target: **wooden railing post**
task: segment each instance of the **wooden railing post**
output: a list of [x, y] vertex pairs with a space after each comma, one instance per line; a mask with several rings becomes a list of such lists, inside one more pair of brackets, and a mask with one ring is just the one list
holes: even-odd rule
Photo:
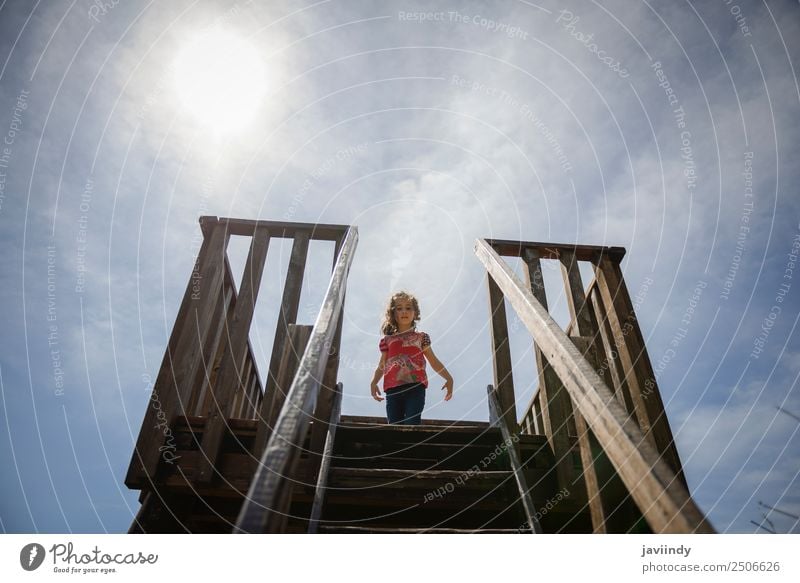
[[[576, 255], [570, 250], [561, 250], [559, 254], [568, 307], [573, 325], [571, 329], [572, 340], [605, 382], [605, 377], [601, 372], [595, 359], [596, 349], [599, 333], [592, 317], [590, 304], [585, 294]], [[589, 507], [594, 533], [606, 533], [606, 515], [603, 505], [603, 499], [595, 466], [595, 458], [593, 454], [595, 439], [589, 430], [583, 417], [578, 410], [573, 410]]]
[[[555, 458], [557, 479], [559, 488], [573, 488], [574, 472], [568, 422], [571, 412], [569, 395], [545, 356], [540, 346], [534, 339], [534, 350], [539, 380], [539, 393], [542, 404], [541, 408], [542, 430], [551, 446]], [[546, 311], [547, 301], [539, 254], [535, 249], [526, 248], [522, 256], [527, 287]]]
[[335, 394], [338, 371], [342, 326], [344, 319], [342, 306], [332, 346], [328, 350], [328, 359], [314, 413], [309, 446], [306, 480], [309, 485], [315, 483], [322, 459], [325, 438], [328, 432], [328, 424]]
[[281, 406], [276, 407], [274, 402], [277, 398], [281, 403], [287, 389], [282, 387], [283, 396], [278, 394], [277, 384], [279, 368], [287, 337], [290, 324], [296, 324], [309, 245], [310, 235], [309, 231], [304, 230], [295, 232], [289, 263], [287, 270], [278, 316], [269, 365], [264, 384], [264, 397], [261, 407], [261, 420], [257, 429], [256, 444], [256, 452], [262, 451], [266, 444], [272, 432], [272, 425], [267, 420], [277, 419], [277, 413]]
[[211, 319], [223, 290], [224, 276], [224, 263], [229, 234], [224, 226], [219, 224], [215, 217], [205, 217], [201, 223], [204, 233], [204, 239], [175, 324], [173, 337], [177, 331], [177, 338], [171, 338], [160, 368], [138, 437], [134, 455], [126, 477], [126, 484], [130, 485], [141, 480], [145, 476], [154, 477], [160, 457], [160, 448], [169, 434], [174, 416], [180, 411], [185, 412], [191, 398], [196, 372], [201, 366], [203, 350], [214, 324]]
[[250, 248], [233, 314], [225, 344], [225, 349], [219, 374], [211, 390], [213, 397], [209, 414], [205, 425], [201, 446], [204, 455], [199, 457], [197, 483], [207, 483], [211, 481], [218, 458], [223, 437], [233, 410], [235, 394], [244, 390], [246, 379], [243, 368], [249, 349], [248, 338], [261, 281], [270, 239], [268, 230], [263, 227], [257, 227], [252, 236]]
[[499, 428], [508, 454], [510, 467], [514, 476], [526, 520], [532, 533], [541, 534], [542, 528], [536, 515], [537, 513], [528, 487], [520, 457], [518, 433], [512, 432], [506, 424], [505, 417], [502, 413], [497, 394], [492, 385], [488, 385], [487, 392], [491, 424]]
[[189, 411], [200, 416], [206, 416], [210, 410], [212, 397], [210, 387], [214, 385], [220, 369], [226, 346], [225, 334], [229, 334], [229, 324], [232, 320], [236, 302], [236, 287], [227, 255], [224, 262], [225, 268], [224, 287], [211, 320], [216, 323], [207, 339], [206, 347], [203, 352], [202, 366], [194, 374], [195, 381]]
[[489, 291], [489, 301], [491, 313], [491, 340], [492, 344], [494, 385], [497, 389], [498, 398], [501, 409], [500, 413], [511, 431], [518, 432], [512, 369], [507, 320], [503, 294], [492, 278], [487, 276]]
[[604, 354], [605, 358], [600, 365], [607, 368], [611, 379], [609, 384], [614, 390], [616, 397], [625, 407], [628, 413], [635, 419], [635, 408], [626, 379], [621, 372], [622, 366], [614, 337], [610, 327], [606, 310], [600, 292], [595, 284], [589, 293], [601, 336], [602, 342], [602, 349], [598, 354]]
[[618, 263], [604, 254], [595, 265], [596, 276], [598, 287], [607, 310], [607, 315], [623, 367], [624, 378], [627, 383], [635, 408], [639, 425], [645, 436], [674, 471], [685, 487], [687, 485], [680, 460], [666, 416], [664, 408], [634, 310]]
[[333, 392], [330, 415], [327, 424], [327, 429], [319, 472], [317, 478], [315, 493], [309, 520], [308, 533], [312, 534], [317, 533], [327, 491], [327, 486], [330, 467], [333, 456], [336, 430], [340, 422], [343, 387], [342, 383], [337, 383]]
[[281, 410], [284, 405], [291, 386], [298, 369], [299, 364], [308, 344], [313, 329], [313, 325], [301, 325], [290, 323], [283, 346], [283, 352], [280, 359], [273, 390], [269, 395], [265, 395], [265, 400], [262, 406], [253, 449], [253, 453], [256, 458], [260, 458], [272, 433]]
[[297, 323], [297, 318], [309, 245], [309, 233], [301, 231], [295, 234], [283, 289], [281, 304], [279, 309], [271, 356], [265, 382], [265, 393], [269, 395], [273, 392], [280, 359], [288, 329], [288, 325]]

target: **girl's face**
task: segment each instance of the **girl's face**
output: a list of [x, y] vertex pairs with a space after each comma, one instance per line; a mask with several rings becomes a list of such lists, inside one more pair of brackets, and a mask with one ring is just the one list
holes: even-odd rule
[[416, 315], [413, 307], [413, 303], [409, 300], [403, 298], [396, 300], [394, 310], [395, 319], [398, 325], [404, 327], [410, 327], [412, 324]]

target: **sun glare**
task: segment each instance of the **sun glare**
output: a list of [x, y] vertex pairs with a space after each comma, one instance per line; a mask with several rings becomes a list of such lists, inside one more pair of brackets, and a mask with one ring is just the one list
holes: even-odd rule
[[241, 128], [252, 119], [261, 103], [266, 91], [265, 67], [256, 49], [236, 35], [214, 27], [191, 39], [178, 54], [174, 64], [175, 82], [178, 96], [182, 106], [200, 121], [220, 133]]

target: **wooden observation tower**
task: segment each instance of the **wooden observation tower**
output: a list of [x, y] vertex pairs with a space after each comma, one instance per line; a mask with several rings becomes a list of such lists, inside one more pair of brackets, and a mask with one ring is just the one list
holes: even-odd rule
[[[337, 379], [347, 278], [358, 240], [357, 227], [202, 217], [203, 244], [185, 292], [143, 421], [125, 481], [127, 487], [140, 491], [141, 506], [129, 533], [226, 532], [321, 533], [474, 532], [529, 533], [584, 532], [715, 532], [690, 496], [664, 408], [620, 267], [624, 248], [478, 239], [474, 252], [487, 271], [494, 377], [487, 389], [487, 421], [424, 420], [420, 426], [387, 425], [384, 418], [341, 415], [342, 385]], [[280, 237], [294, 239], [268, 371], [259, 372], [248, 337], [270, 240]], [[516, 416], [505, 299], [532, 335], [540, 385], [520, 420]], [[333, 241], [335, 249], [330, 283], [314, 326], [297, 324], [297, 313], [310, 241]], [[540, 260], [560, 261], [571, 320], [565, 331], [549, 316]], [[226, 251], [231, 234], [252, 238], [241, 282], [236, 287]], [[579, 261], [591, 262], [595, 276], [585, 293], [579, 269]], [[521, 257], [526, 281], [518, 279], [502, 256]]]

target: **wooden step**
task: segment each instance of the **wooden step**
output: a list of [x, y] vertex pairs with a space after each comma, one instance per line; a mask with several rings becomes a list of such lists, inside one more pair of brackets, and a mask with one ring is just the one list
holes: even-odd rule
[[417, 470], [374, 468], [342, 467], [333, 467], [330, 473], [328, 485], [328, 491], [334, 491], [348, 489], [393, 488], [405, 489], [414, 488], [434, 488], [447, 483], [457, 484], [457, 478], [462, 478], [463, 484], [458, 481], [458, 488], [475, 488], [484, 489], [491, 484], [502, 484], [512, 477], [512, 472], [507, 470], [485, 470], [467, 476], [467, 472], [454, 470]]
[[[508, 450], [496, 439], [475, 439], [468, 441], [453, 439], [447, 433], [424, 438], [417, 435], [400, 432], [389, 439], [371, 439], [367, 431], [344, 431], [342, 436], [337, 435], [332, 462], [333, 466], [360, 467], [374, 467], [416, 469], [468, 470], [476, 466], [481, 469], [509, 469]], [[552, 452], [546, 440], [538, 437], [532, 440], [524, 439], [519, 441], [520, 457], [525, 467], [547, 469], [554, 467]]]
[[500, 529], [496, 528], [478, 529], [436, 528], [387, 528], [369, 527], [321, 526], [319, 530], [320, 534], [331, 533], [364, 534], [529, 534], [531, 531], [512, 529]]
[[[326, 495], [326, 504], [352, 505], [366, 507], [413, 507], [419, 505], [431, 508], [458, 508], [466, 504], [489, 509], [497, 509], [519, 499], [519, 491], [512, 471], [486, 470], [470, 475], [462, 471], [359, 468], [338, 468], [331, 468]], [[553, 493], [554, 477], [551, 473], [540, 475], [533, 471], [526, 471], [525, 474], [534, 503], [545, 503]]]
[[[491, 425], [487, 422], [483, 421], [461, 420], [421, 419], [421, 426], [435, 425], [442, 426], [464, 426], [476, 428], [485, 428]], [[388, 425], [386, 417], [364, 416], [341, 415], [340, 419], [340, 423], [345, 424], [351, 424], [379, 426]]]
[[399, 435], [404, 435], [417, 441], [445, 436], [458, 443], [466, 443], [476, 440], [493, 441], [502, 435], [497, 427], [488, 427], [460, 425], [435, 425], [431, 424], [415, 425], [371, 424], [366, 423], [342, 422], [337, 427], [337, 432], [353, 432], [355, 437], [362, 436], [370, 438], [390, 438]]
[[388, 528], [404, 527], [413, 528], [445, 527], [450, 528], [516, 528], [522, 523], [513, 475], [510, 471], [483, 471], [470, 476], [461, 471], [441, 470], [426, 471], [395, 469], [331, 468], [321, 524], [328, 526], [350, 526]]

